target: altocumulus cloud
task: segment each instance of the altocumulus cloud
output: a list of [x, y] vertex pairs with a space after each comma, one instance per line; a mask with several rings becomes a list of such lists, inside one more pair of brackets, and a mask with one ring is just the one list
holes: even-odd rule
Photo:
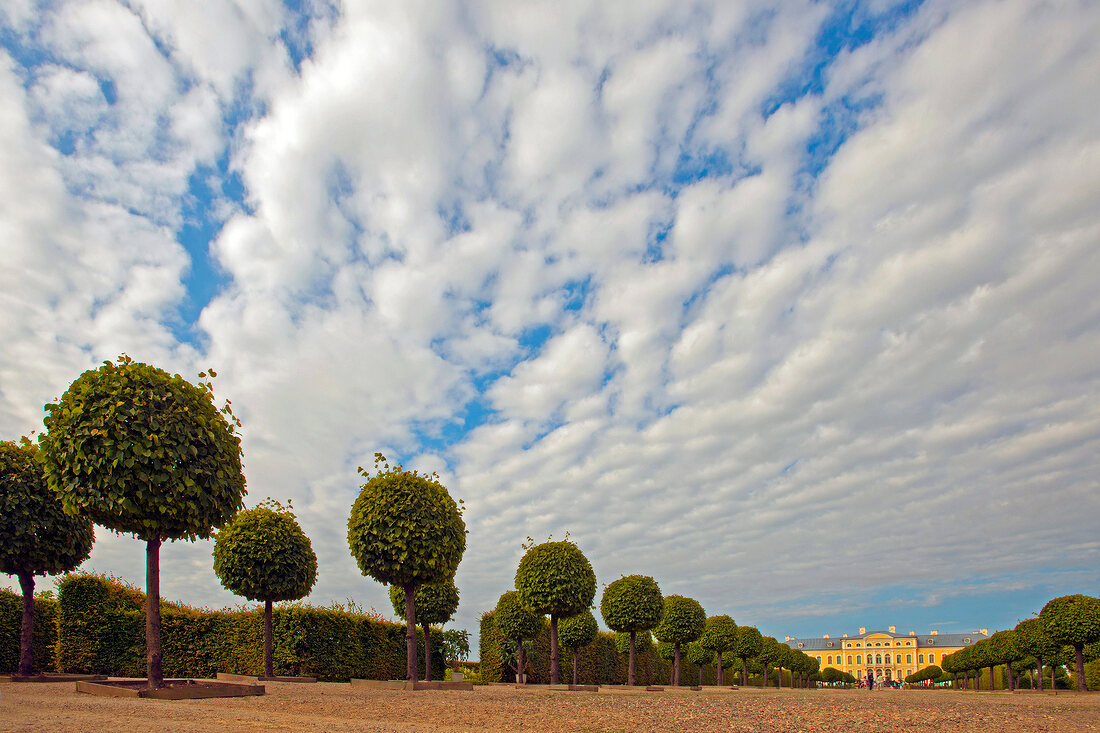
[[[458, 577], [463, 601], [457, 624], [469, 628], [510, 584], [525, 536], [570, 535], [586, 551], [603, 583], [637, 571], [770, 634], [839, 631], [866, 622], [926, 623], [927, 607], [963, 625], [1009, 626], [1053, 593], [1096, 590], [1100, 424], [1100, 209], [1100, 10], [1092, 2], [716, 3], [316, 3], [238, 2], [56, 2], [25, 1], [0, 8], [0, 428], [8, 439], [41, 427], [41, 408], [84, 370], [123, 351], [190, 376], [212, 364], [243, 422], [249, 501], [291, 498], [321, 560], [313, 602], [352, 599], [389, 611], [384, 590], [359, 576], [344, 542], [346, 512], [375, 450], [439, 475], [468, 508], [469, 547]], [[165, 549], [164, 594], [194, 603], [234, 604], [212, 575], [209, 542]], [[142, 570], [131, 540], [100, 533], [89, 567], [139, 581]]]

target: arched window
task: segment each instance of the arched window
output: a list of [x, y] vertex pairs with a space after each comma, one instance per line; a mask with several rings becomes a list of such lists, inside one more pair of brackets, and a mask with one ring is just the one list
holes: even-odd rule
[[912, 654], [907, 654], [906, 657], [906, 663], [908, 664], [912, 664]]
[[847, 659], [847, 663], [850, 667], [853, 664], [853, 660], [852, 655], [849, 654]]
[[862, 655], [856, 655], [856, 664], [861, 666], [862, 662]]
[[918, 654], [918, 663], [923, 665], [924, 661], [924, 655], [922, 654]]
[[877, 654], [875, 663], [878, 664], [882, 664], [882, 656], [881, 654]]
[[929, 662], [930, 664], [935, 662], [935, 653], [930, 653], [929, 656]]
[[891, 664], [891, 656], [888, 652], [885, 656], [884, 663], [887, 664]]
[[827, 658], [827, 663], [828, 665], [832, 665], [832, 655], [828, 655]]

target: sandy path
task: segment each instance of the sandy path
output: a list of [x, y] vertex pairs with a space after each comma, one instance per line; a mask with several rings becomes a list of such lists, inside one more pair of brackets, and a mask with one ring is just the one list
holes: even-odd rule
[[232, 731], [368, 731], [385, 733], [503, 731], [559, 732], [590, 731], [655, 731], [678, 733], [697, 731], [791, 732], [852, 731], [859, 733], [893, 733], [897, 731], [1018, 731], [1100, 732], [1100, 694], [970, 693], [947, 691], [767, 690], [642, 693], [554, 693], [544, 688], [479, 687], [472, 692], [366, 690], [335, 683], [302, 684], [269, 683], [264, 697], [183, 701], [161, 701], [100, 697], [76, 693], [72, 683], [16, 684], [0, 684], [0, 731], [202, 731], [221, 733]]

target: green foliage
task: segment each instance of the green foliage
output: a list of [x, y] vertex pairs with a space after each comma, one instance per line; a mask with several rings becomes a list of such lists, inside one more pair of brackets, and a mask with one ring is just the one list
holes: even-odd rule
[[591, 611], [587, 609], [582, 613], [559, 620], [558, 632], [559, 636], [559, 644], [566, 649], [579, 649], [594, 643], [598, 633], [598, 625]]
[[359, 473], [367, 479], [352, 507], [348, 523], [348, 543], [362, 573], [384, 584], [396, 585], [437, 583], [453, 577], [466, 547], [466, 531], [461, 509], [435, 475], [428, 475], [406, 470], [400, 465], [391, 468], [380, 453], [375, 453], [375, 473], [372, 477], [360, 466]]
[[536, 613], [562, 617], [573, 616], [589, 608], [595, 595], [596, 579], [592, 566], [576, 544], [568, 540], [548, 542], [530, 547], [520, 561], [515, 578], [515, 585], [525, 605]]
[[298, 524], [290, 508], [269, 500], [252, 509], [239, 512], [217, 535], [213, 552], [215, 573], [227, 589], [250, 600], [274, 601], [297, 600], [307, 595], [315, 582], [317, 574], [317, 559], [309, 540]]
[[777, 667], [785, 663], [787, 646], [782, 644], [772, 637], [763, 637], [761, 649], [756, 656], [757, 661], [761, 664], [770, 667]]
[[[452, 577], [437, 583], [424, 584], [417, 587], [414, 593], [414, 604], [417, 624], [443, 624], [451, 619], [459, 604], [459, 592]], [[406, 614], [406, 598], [404, 589], [396, 585], [391, 585], [389, 595], [395, 614], [404, 621]]]
[[1046, 631], [1046, 624], [1039, 618], [1030, 618], [1018, 623], [1015, 629], [1017, 636], [1017, 644], [1021, 652], [1042, 659], [1046, 665], [1053, 661], [1059, 650], [1059, 646], [1049, 635]]
[[[654, 639], [652, 633], [648, 631], [635, 632], [635, 647], [637, 655], [648, 651], [654, 647]], [[621, 654], [629, 654], [630, 636], [630, 632], [614, 632], [614, 642], [616, 650]]]
[[[51, 672], [57, 671], [56, 658], [57, 634], [57, 616], [58, 602], [51, 594], [41, 593], [35, 595], [34, 604], [33, 633], [33, 646], [35, 650], [32, 673]], [[0, 674], [11, 674], [16, 672], [19, 660], [23, 597], [6, 589], [0, 588]]]
[[706, 618], [705, 612], [700, 604], [694, 599], [678, 595], [670, 595], [663, 598], [663, 608], [661, 620], [653, 630], [654, 636], [660, 641], [674, 643], [688, 643], [697, 640], [705, 630]]
[[541, 616], [533, 612], [524, 604], [519, 591], [506, 591], [499, 599], [493, 614], [496, 630], [503, 638], [514, 642], [534, 638], [538, 633], [542, 625], [542, 620]]
[[144, 540], [207, 537], [241, 508], [246, 483], [241, 470], [240, 442], [228, 404], [220, 412], [214, 405], [211, 384], [192, 385], [181, 377], [121, 355], [115, 363], [109, 362], [78, 377], [56, 403], [46, 405], [45, 425], [48, 432], [39, 438], [50, 488], [59, 494], [66, 511], [80, 515], [117, 532], [131, 533]]
[[448, 663], [468, 660], [470, 652], [469, 639], [469, 632], [464, 629], [451, 629], [440, 632], [438, 637], [440, 646], [439, 651]]
[[0, 442], [0, 572], [12, 574], [28, 573], [32, 575], [53, 574], [74, 569], [89, 556], [93, 539], [93, 526], [88, 519], [66, 514], [56, 494], [49, 490], [38, 448], [25, 439], [22, 444], [6, 441]]
[[706, 618], [704, 630], [698, 641], [705, 648], [715, 653], [726, 653], [735, 649], [737, 642], [737, 627], [733, 619], [727, 615], [719, 615]]
[[994, 633], [988, 640], [991, 648], [991, 657], [995, 664], [1011, 664], [1026, 655], [1019, 649], [1017, 634], [1011, 630], [1003, 630]]
[[602, 595], [600, 608], [604, 621], [611, 630], [619, 632], [647, 631], [653, 628], [659, 623], [663, 609], [663, 600], [658, 584], [650, 576], [630, 575], [614, 581], [606, 587]]
[[[342, 606], [319, 608], [290, 602], [274, 608], [274, 663], [276, 675], [311, 675], [327, 681], [346, 681], [351, 678], [393, 679], [405, 673], [405, 627]], [[73, 574], [61, 579], [58, 589], [58, 671], [132, 677], [144, 675], [144, 593], [119, 581], [95, 575]], [[217, 672], [263, 674], [263, 608], [213, 611], [162, 601], [162, 643], [165, 677], [214, 677]], [[433, 654], [433, 676], [442, 677], [443, 657]]]
[[757, 656], [763, 648], [763, 638], [759, 630], [751, 626], [738, 626], [737, 643], [733, 650], [736, 656], [742, 659], [747, 659]]
[[930, 665], [905, 677], [905, 682], [913, 684], [925, 681], [937, 681], [945, 672], [939, 667], [935, 665]]
[[675, 644], [670, 642], [661, 641], [656, 644], [656, 650], [659, 657], [667, 661], [674, 661], [675, 657]]
[[688, 644], [685, 651], [687, 660], [698, 667], [713, 664], [715, 660], [715, 655], [714, 651], [706, 647], [700, 642], [693, 642]]
[[1048, 602], [1041, 611], [1039, 617], [1045, 624], [1047, 634], [1057, 643], [1071, 645], [1076, 648], [1100, 639], [1100, 599], [1080, 594], [1058, 597]]
[[855, 677], [851, 674], [832, 667], [827, 667], [820, 672], [812, 676], [823, 682], [832, 684], [841, 683], [853, 683], [857, 681]]
[[502, 646], [507, 645], [514, 646], [515, 642], [510, 641], [500, 633], [495, 620], [493, 612], [484, 612], [480, 618], [479, 627], [479, 670], [481, 681], [485, 683], [505, 681], [504, 676], [505, 671], [502, 661]]

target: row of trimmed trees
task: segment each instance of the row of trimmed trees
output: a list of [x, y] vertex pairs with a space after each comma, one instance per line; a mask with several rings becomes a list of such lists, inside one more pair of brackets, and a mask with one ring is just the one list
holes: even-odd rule
[[[717, 664], [719, 686], [724, 684], [723, 671], [740, 659], [742, 684], [746, 683], [749, 659], [763, 668], [766, 682], [768, 667], [791, 670], [804, 682], [818, 670], [818, 660], [771, 638], [764, 638], [754, 626], [738, 626], [728, 614], [708, 617], [697, 600], [679, 595], [663, 596], [653, 577], [630, 574], [608, 584], [601, 597], [600, 612], [605, 624], [617, 634], [616, 644], [628, 657], [627, 684], [635, 685], [639, 635], [647, 647], [655, 636], [660, 654], [672, 663], [671, 685], [678, 685], [685, 648], [688, 661], [699, 666], [701, 680], [703, 665]], [[502, 593], [492, 614], [500, 636], [516, 644], [516, 675], [519, 682], [525, 666], [523, 642], [537, 637], [548, 614], [550, 625], [550, 684], [560, 684], [560, 647], [573, 651], [573, 684], [578, 683], [578, 651], [594, 642], [598, 626], [591, 609], [597, 584], [591, 564], [576, 544], [568, 540], [527, 545], [515, 576], [515, 589]]]
[[1067, 664], [1074, 665], [1079, 692], [1088, 690], [1084, 662], [1100, 658], [1100, 598], [1076, 594], [1055, 598], [1047, 603], [1037, 617], [1021, 621], [1014, 629], [999, 631], [988, 638], [944, 657], [941, 662], [943, 672], [953, 676], [957, 685], [960, 678], [964, 689], [983, 669], [988, 669], [990, 690], [994, 688], [994, 668], [1004, 665], [1008, 690], [1017, 688], [1017, 676], [1028, 670], [1035, 670], [1037, 682], [1035, 689], [1040, 692], [1043, 687], [1044, 667]]

